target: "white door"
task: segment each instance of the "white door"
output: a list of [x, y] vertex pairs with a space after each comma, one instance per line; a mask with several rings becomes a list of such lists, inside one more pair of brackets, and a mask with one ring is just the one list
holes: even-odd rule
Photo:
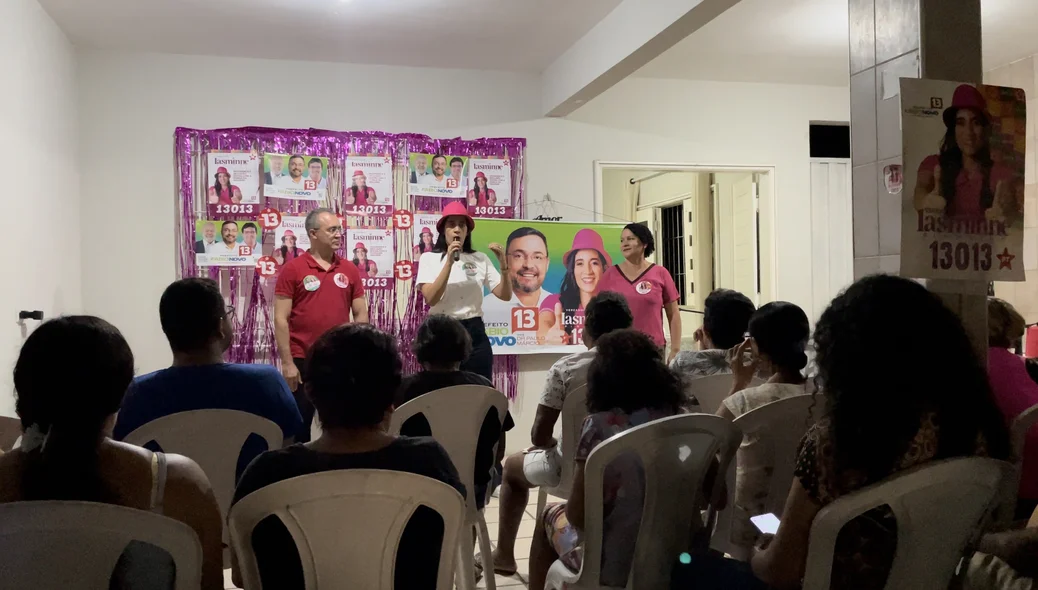
[[833, 297], [853, 282], [853, 241], [850, 160], [812, 160], [810, 166], [811, 184], [812, 293], [814, 317], [818, 318]]
[[733, 288], [754, 300], [755, 304], [759, 303], [758, 290], [757, 215], [757, 186], [751, 174], [746, 175], [732, 184], [732, 217], [731, 222], [732, 240]]

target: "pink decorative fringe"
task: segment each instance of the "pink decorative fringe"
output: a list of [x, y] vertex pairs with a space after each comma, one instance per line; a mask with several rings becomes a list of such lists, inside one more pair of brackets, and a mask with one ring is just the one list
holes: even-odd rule
[[[207, 276], [217, 281], [236, 310], [234, 319], [235, 337], [228, 355], [228, 362], [278, 364], [272, 314], [274, 278], [263, 278], [252, 268], [197, 267], [194, 253], [195, 221], [206, 216], [206, 153], [215, 150], [238, 150], [279, 153], [298, 153], [329, 158], [329, 206], [339, 213], [343, 211], [344, 166], [346, 154], [391, 154], [396, 171], [407, 167], [409, 152], [438, 153], [473, 157], [509, 157], [513, 172], [513, 191], [516, 216], [521, 219], [525, 214], [525, 138], [435, 139], [423, 135], [376, 132], [341, 132], [312, 129], [278, 129], [257, 127], [210, 130], [177, 129], [175, 133], [175, 161], [177, 172], [176, 203], [179, 214], [174, 227], [179, 240], [178, 277]], [[400, 295], [408, 297], [403, 317], [397, 317], [397, 290], [368, 292], [370, 323], [382, 330], [398, 334], [405, 371], [413, 372], [419, 369], [410, 348], [418, 327], [428, 314], [428, 307], [412, 280]], [[518, 394], [518, 358], [513, 355], [494, 357], [494, 385], [513, 401]], [[316, 205], [312, 202], [265, 197], [259, 205], [302, 216]], [[425, 197], [407, 197], [403, 203], [398, 195], [396, 206], [415, 211], [439, 212], [449, 200]], [[370, 216], [357, 220], [361, 225], [386, 226], [390, 216]], [[396, 245], [410, 253], [410, 234], [408, 240]], [[264, 243], [273, 243], [273, 231], [264, 234]], [[396, 195], [407, 194], [398, 187]]]

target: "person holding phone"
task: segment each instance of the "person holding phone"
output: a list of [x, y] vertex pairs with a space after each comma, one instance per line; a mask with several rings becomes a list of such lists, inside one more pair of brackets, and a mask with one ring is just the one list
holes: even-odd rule
[[[483, 320], [484, 288], [501, 301], [509, 301], [513, 295], [511, 281], [502, 281], [500, 273], [487, 255], [472, 249], [472, 233], [476, 224], [466, 207], [459, 202], [450, 202], [443, 210], [437, 225], [438, 236], [432, 251], [422, 254], [419, 260], [416, 282], [433, 314], [443, 314], [459, 320], [471, 337], [472, 351], [460, 368], [492, 380], [493, 370], [493, 354]], [[499, 268], [506, 268], [505, 251], [501, 244], [491, 243], [488, 248], [497, 256]]]
[[[808, 362], [805, 350], [810, 333], [809, 319], [801, 308], [789, 302], [773, 302], [763, 306], [753, 314], [748, 325], [749, 337], [736, 347], [730, 363], [733, 377], [732, 394], [722, 402], [717, 415], [732, 420], [769, 403], [808, 392], [802, 371]], [[731, 532], [731, 542], [747, 550], [751, 549], [758, 539], [757, 528], [751, 523], [750, 518], [765, 513], [771, 477], [770, 462], [770, 449], [763, 448], [755, 436], [745, 436], [737, 454], [736, 486], [734, 495], [735, 511]], [[759, 369], [771, 376], [765, 384], [755, 387], [748, 387]], [[748, 355], [751, 362], [744, 362]]]

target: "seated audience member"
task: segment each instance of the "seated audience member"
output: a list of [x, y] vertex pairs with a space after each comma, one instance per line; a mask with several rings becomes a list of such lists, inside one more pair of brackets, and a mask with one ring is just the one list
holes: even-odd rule
[[985, 534], [978, 543], [977, 550], [969, 561], [963, 580], [963, 590], [1038, 590], [1038, 511], [1035, 511], [1024, 529]]
[[[978, 455], [1004, 459], [1008, 454], [1008, 434], [992, 398], [986, 374], [958, 317], [934, 294], [912, 280], [886, 275], [874, 275], [860, 280], [836, 297], [818, 321], [814, 335], [821, 388], [828, 399], [828, 416], [807, 432], [800, 446], [794, 480], [776, 537], [751, 559], [753, 574], [773, 588], [798, 588], [804, 574], [810, 527], [820, 509], [833, 501], [905, 469], [948, 458]], [[832, 587], [849, 590], [884, 588], [896, 549], [898, 524], [889, 508], [882, 505], [849, 522], [837, 536], [832, 574]], [[893, 342], [905, 353], [885, 356], [881, 371], [870, 359]]]
[[[718, 415], [733, 420], [755, 409], [775, 401], [807, 393], [806, 382], [800, 371], [808, 364], [805, 349], [810, 333], [809, 321], [803, 310], [794, 304], [785, 302], [774, 302], [765, 305], [755, 312], [749, 323], [749, 338], [736, 348], [731, 362], [733, 377], [733, 393], [722, 402]], [[731, 540], [738, 546], [751, 548], [757, 539], [757, 530], [750, 521], [750, 517], [765, 513], [770, 486], [770, 449], [760, 448], [760, 441], [751, 436], [745, 436], [737, 455], [736, 489], [734, 497], [735, 509]], [[757, 387], [748, 387], [758, 368], [771, 375], [767, 382]], [[750, 363], [743, 362], [744, 355], [752, 350], [752, 359]]]
[[[45, 500], [102, 502], [159, 513], [189, 525], [196, 532], [202, 545], [202, 589], [223, 589], [221, 527], [220, 511], [207, 478], [195, 461], [179, 455], [156, 453], [107, 438], [123, 395], [133, 376], [134, 360], [129, 346], [115, 326], [91, 316], [64, 316], [43, 323], [25, 341], [14, 369], [16, 409], [24, 430], [21, 447], [0, 456], [0, 503]], [[114, 574], [111, 588], [173, 587], [175, 572], [171, 556], [152, 545], [134, 542], [125, 549]]]
[[[589, 367], [587, 401], [588, 412], [576, 450], [573, 488], [567, 502], [550, 504], [539, 518], [542, 529], [534, 531], [529, 564], [531, 590], [542, 590], [548, 570], [556, 559], [561, 559], [566, 566], [575, 572], [580, 570], [582, 558], [580, 531], [584, 528], [584, 466], [589, 455], [596, 446], [613, 436], [636, 426], [679, 413], [683, 399], [680, 379], [664, 364], [659, 348], [649, 336], [632, 329], [624, 329], [605, 334], [596, 343], [597, 352]], [[601, 583], [606, 586], [625, 586], [632, 561], [644, 497], [644, 473], [638, 459], [623, 455], [607, 467], [603, 492], [604, 496]]]
[[[394, 437], [386, 432], [393, 409], [393, 396], [400, 384], [402, 367], [394, 337], [364, 324], [347, 324], [331, 329], [319, 338], [308, 353], [304, 389], [320, 415], [323, 432], [317, 440], [263, 453], [250, 464], [238, 483], [234, 498], [235, 503], [254, 491], [283, 480], [310, 474], [340, 469], [377, 469], [409, 472], [445, 482], [465, 496], [465, 490], [446, 451], [431, 438]], [[434, 589], [443, 530], [443, 520], [431, 509], [419, 507], [405, 528], [396, 553], [395, 588]], [[277, 517], [272, 516], [261, 521], [253, 531], [254, 548], [264, 588], [304, 589], [303, 572], [299, 555], [290, 533]], [[364, 543], [366, 530], [342, 531], [342, 538]], [[240, 574], [235, 566], [235, 581], [240, 586]], [[381, 544], [385, 539], [369, 539]]]
[[[215, 281], [204, 278], [186, 278], [173, 283], [164, 291], [159, 304], [160, 321], [173, 353], [173, 366], [134, 379], [126, 393], [114, 430], [114, 438], [121, 440], [138, 428], [156, 419], [180, 412], [205, 409], [226, 409], [244, 411], [270, 420], [280, 427], [287, 446], [302, 427], [302, 421], [294, 399], [279, 371], [270, 365], [223, 363], [223, 355], [230, 346], [233, 334], [229, 310]], [[267, 447], [261, 436], [252, 436], [245, 444], [240, 455], [236, 474], [240, 475], [246, 465]]]
[[[987, 302], [989, 343], [988, 358], [988, 374], [995, 402], [1001, 412], [1008, 427], [1012, 426], [1013, 421], [1023, 412], [1038, 403], [1038, 384], [1030, 378], [1024, 359], [1008, 349], [1021, 338], [1025, 330], [1025, 319], [1008, 303], [1000, 299], [989, 297]], [[1027, 519], [1038, 506], [1038, 428], [1032, 428], [1026, 438], [1016, 515], [1017, 520]]]
[[632, 314], [624, 297], [616, 292], [602, 292], [592, 298], [586, 308], [583, 341], [589, 350], [565, 356], [555, 362], [549, 370], [546, 383], [535, 416], [531, 434], [532, 447], [505, 459], [500, 497], [498, 535], [494, 558], [495, 572], [504, 575], [513, 575], [517, 568], [514, 553], [514, 547], [520, 521], [529, 499], [529, 490], [534, 487], [554, 487], [560, 484], [563, 458], [559, 444], [553, 437], [554, 427], [560, 415], [567, 394], [586, 384], [589, 366], [597, 354], [596, 343], [602, 336], [613, 331], [630, 328], [633, 322]]
[[730, 370], [728, 354], [731, 349], [743, 342], [749, 321], [755, 310], [754, 304], [744, 295], [736, 291], [725, 289], [719, 289], [711, 292], [704, 303], [703, 326], [695, 331], [694, 337], [699, 347], [699, 351], [682, 351], [674, 358], [670, 366], [686, 380], [718, 374], [729, 374]]
[[[460, 370], [460, 366], [469, 355], [472, 347], [471, 338], [462, 324], [455, 318], [442, 314], [434, 314], [427, 317], [418, 330], [412, 348], [423, 370], [404, 379], [394, 401], [396, 408], [424, 394], [448, 387], [463, 385], [477, 385], [493, 388], [492, 383], [483, 376], [470, 372]], [[505, 447], [505, 432], [514, 427], [514, 421], [507, 410], [503, 422], [491, 411], [484, 419], [477, 444], [474, 481], [477, 510], [485, 506], [488, 489]], [[431, 428], [425, 417], [420, 414], [407, 419], [401, 427], [401, 434], [407, 436], [431, 436]]]

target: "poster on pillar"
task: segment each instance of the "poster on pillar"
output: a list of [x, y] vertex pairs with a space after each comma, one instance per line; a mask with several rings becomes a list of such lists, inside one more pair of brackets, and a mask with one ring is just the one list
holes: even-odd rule
[[487, 289], [484, 296], [483, 317], [494, 354], [573, 353], [584, 349], [582, 337], [585, 305], [599, 290], [599, 284], [606, 269], [622, 260], [619, 240], [624, 224], [608, 223], [573, 223], [526, 220], [477, 219], [472, 248], [487, 255], [497, 268], [499, 262], [488, 246], [496, 242], [505, 248], [506, 267], [500, 270], [503, 280], [511, 281], [512, 297], [504, 302]]
[[[1021, 89], [943, 81], [902, 78], [901, 93], [904, 190], [902, 194], [901, 275], [910, 278], [988, 281], [1024, 281], [1023, 226], [1026, 137], [1026, 97]], [[889, 194], [878, 198], [896, 198]]]

